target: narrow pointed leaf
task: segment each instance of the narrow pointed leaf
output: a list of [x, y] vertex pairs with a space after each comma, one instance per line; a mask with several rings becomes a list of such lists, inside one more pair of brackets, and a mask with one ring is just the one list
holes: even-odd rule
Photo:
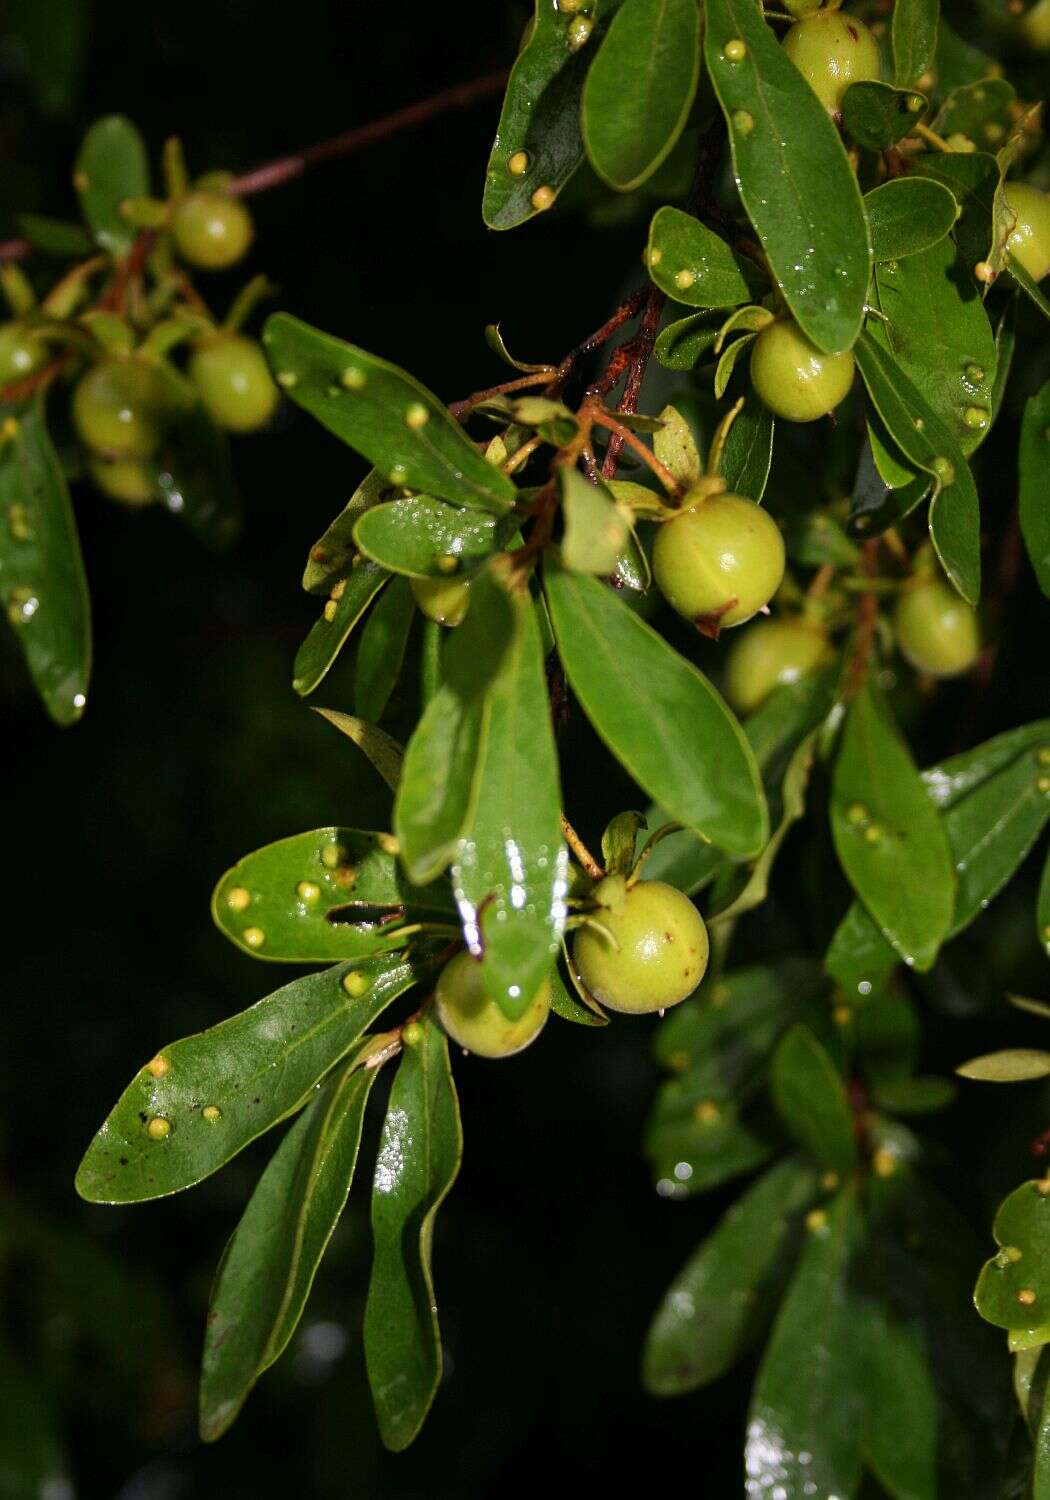
[[939, 0], [895, 0], [892, 21], [891, 35], [895, 80], [899, 86], [910, 86], [932, 67], [936, 52], [939, 12]]
[[408, 578], [395, 577], [379, 598], [363, 628], [355, 662], [354, 689], [354, 704], [360, 718], [374, 723], [381, 717], [400, 676], [409, 634], [416, 613], [414, 600]]
[[605, 486], [592, 484], [579, 470], [562, 467], [558, 472], [565, 526], [562, 544], [562, 555], [566, 568], [608, 576], [616, 571], [617, 561], [625, 547], [630, 533], [626, 516]]
[[324, 678], [372, 600], [390, 577], [390, 573], [365, 557], [333, 587], [333, 595], [326, 603], [319, 618], [297, 652], [293, 668], [293, 687], [302, 697], [312, 693]]
[[654, 347], [654, 353], [656, 360], [667, 368], [680, 371], [694, 369], [712, 348], [718, 336], [718, 322], [712, 323], [709, 312], [699, 312], [687, 316], [667, 325], [657, 337]]
[[[167, 1046], [136, 1075], [95, 1137], [77, 1173], [76, 1190], [90, 1202], [135, 1202], [164, 1196], [194, 1185], [222, 1166], [250, 1142], [305, 1104], [319, 1079], [346, 1055], [385, 1007], [430, 973], [425, 960], [409, 961], [397, 954], [340, 965], [292, 982], [250, 1008], [212, 1028]], [[168, 1133], [148, 1126], [157, 1119], [169, 1122]]]
[[558, 969], [554, 968], [549, 972], [550, 998], [551, 1010], [560, 1017], [575, 1024], [591, 1027], [601, 1027], [608, 1024], [608, 1017], [604, 1014], [585, 1006], [569, 989], [565, 984]]
[[[489, 555], [506, 542], [517, 525], [515, 520], [501, 523], [495, 516], [479, 511], [466, 511], [421, 495], [374, 506], [366, 511], [354, 528], [354, 538], [358, 547], [378, 564], [392, 571], [419, 577], [440, 577], [479, 566]], [[455, 559], [455, 568], [450, 566], [448, 559]]]
[[[827, 353], [850, 349], [860, 331], [871, 265], [867, 226], [857, 184], [840, 137], [825, 108], [782, 49], [753, 0], [707, 0], [704, 47], [708, 71], [729, 126], [734, 169], [741, 197], [793, 316], [810, 339]], [[742, 40], [747, 51], [740, 62], [729, 59], [724, 52], [729, 40]], [[827, 212], [833, 200], [837, 212]]]
[[1050, 301], [1022, 264], [1014, 256], [1007, 254], [1007, 263], [1010, 274], [1029, 300], [1042, 314], [1045, 318], [1050, 319]]
[[268, 318], [262, 340], [278, 380], [291, 398], [381, 470], [394, 485], [415, 487], [429, 494], [471, 508], [501, 513], [513, 503], [516, 491], [511, 481], [483, 457], [442, 403], [411, 376], [390, 363], [282, 313]]
[[840, 861], [857, 894], [904, 961], [921, 969], [929, 967], [951, 926], [955, 882], [947, 835], [906, 747], [875, 689], [869, 683], [857, 694], [849, 710], [833, 778], [831, 809], [832, 832]]
[[672, 206], [665, 206], [658, 210], [651, 221], [646, 262], [653, 282], [678, 302], [704, 309], [733, 307], [750, 300], [768, 288], [768, 282], [756, 265], [734, 251], [722, 238], [692, 215]]
[[203, 1356], [199, 1400], [200, 1432], [205, 1441], [215, 1440], [230, 1427], [257, 1379], [284, 1351], [302, 1315], [316, 1271], [345, 1204], [356, 1165], [365, 1108], [378, 1069], [351, 1063], [321, 1090], [289, 1130], [263, 1174], [224, 1253], [210, 1300]]
[[314, 710], [354, 742], [362, 751], [392, 791], [396, 791], [399, 784], [404, 756], [404, 751], [397, 741], [383, 731], [353, 716], [334, 710], [319, 707]]
[[449, 1064], [447, 1038], [431, 1020], [424, 1019], [418, 1040], [406, 1043], [390, 1095], [374, 1176], [372, 1210], [375, 1251], [364, 1322], [364, 1343], [370, 1383], [382, 1440], [388, 1448], [399, 1452], [412, 1442], [424, 1421], [441, 1379], [442, 1357], [431, 1265], [434, 1219], [458, 1172], [462, 1149], [459, 1109]]
[[760, 1107], [746, 1110], [734, 1102], [710, 1103], [700, 1119], [694, 1112], [678, 1120], [649, 1122], [644, 1145], [659, 1195], [678, 1200], [710, 1189], [761, 1167], [782, 1148], [785, 1140], [775, 1121]]
[[753, 393], [749, 393], [730, 430], [723, 451], [720, 471], [731, 491], [761, 503], [771, 469], [774, 431], [774, 416]]
[[757, 1341], [768, 1322], [790, 1273], [801, 1237], [801, 1217], [817, 1196], [817, 1174], [808, 1164], [790, 1157], [767, 1172], [729, 1210], [671, 1283], [648, 1330], [643, 1357], [643, 1379], [647, 1390], [656, 1395], [678, 1395], [701, 1387], [720, 1377]]
[[74, 167], [74, 182], [87, 226], [101, 248], [117, 256], [126, 256], [136, 237], [136, 230], [121, 213], [121, 204], [129, 199], [147, 196], [150, 190], [149, 166], [145, 144], [136, 126], [126, 117], [114, 114], [101, 118], [90, 127], [81, 144]]
[[924, 96], [909, 88], [900, 89], [878, 81], [861, 81], [847, 87], [842, 99], [842, 117], [845, 130], [856, 143], [870, 150], [884, 150], [893, 145], [912, 130], [927, 106]]
[[8, 619], [19, 640], [31, 676], [47, 712], [58, 725], [70, 725], [80, 718], [85, 708], [91, 662], [91, 623], [86, 581], [67, 483], [48, 431], [43, 403], [40, 399], [27, 407], [0, 409], [0, 595]]
[[1023, 1082], [1050, 1076], [1050, 1052], [1029, 1048], [1016, 1048], [998, 1051], [974, 1058], [956, 1067], [956, 1072], [962, 1077], [979, 1081], [1003, 1083]]
[[670, 818], [697, 831], [728, 852], [744, 858], [758, 853], [768, 836], [768, 814], [754, 755], [739, 725], [706, 679], [598, 580], [551, 566], [546, 570], [546, 586], [558, 648], [572, 686], [596, 731], [644, 791], [665, 809]]
[[782, 1039], [773, 1057], [771, 1076], [771, 1085], [774, 1102], [792, 1135], [821, 1165], [843, 1174], [852, 1169], [856, 1158], [856, 1143], [851, 1112], [846, 1097], [843, 1081], [826, 1050], [806, 1026], [800, 1024], [793, 1027]]
[[398, 494], [379, 470], [372, 468], [362, 481], [347, 504], [310, 550], [301, 584], [306, 592], [328, 594], [333, 585], [349, 573], [357, 549], [353, 531], [365, 511]]
[[955, 222], [957, 206], [954, 196], [944, 184], [929, 178], [905, 177], [889, 180], [865, 194], [864, 203], [872, 239], [873, 252], [876, 263], [898, 260], [921, 252], [940, 242], [950, 233]]
[[893, 1500], [938, 1500], [937, 1452], [938, 1438], [938, 1394], [919, 1328], [894, 1315], [886, 1304], [867, 1298], [862, 1305], [869, 1395], [864, 1443], [866, 1461]]
[[921, 773], [931, 800], [943, 810], [952, 808], [999, 773], [1011, 766], [1028, 751], [1035, 754], [1034, 764], [1043, 764], [1038, 755], [1040, 749], [1050, 753], [1050, 719], [1041, 719], [997, 735], [975, 747], [934, 765]]
[[1009, 1194], [999, 1207], [993, 1226], [993, 1234], [1000, 1251], [985, 1263], [978, 1280], [974, 1295], [975, 1306], [983, 1319], [1001, 1328], [1023, 1330], [1045, 1322], [1050, 1305], [1050, 1196], [1047, 1192], [1045, 1180], [1026, 1182]]
[[396, 948], [404, 944], [399, 928], [421, 919], [451, 920], [456, 912], [447, 882], [421, 887], [408, 882], [394, 853], [387, 851], [388, 835], [338, 827], [326, 827], [279, 840], [245, 856], [220, 879], [211, 898], [214, 923], [237, 946], [254, 957], [279, 962], [312, 963], [331, 962]]
[[1028, 554], [1042, 592], [1050, 598], [1050, 380], [1026, 404], [1022, 424], [1019, 458], [1020, 479], [1019, 502], [1020, 522]]
[[945, 813], [944, 821], [958, 878], [958, 885], [950, 937], [957, 934], [979, 915], [1013, 875], [1050, 819], [1050, 785], [1039, 751], [1021, 754], [1013, 763], [992, 776]]

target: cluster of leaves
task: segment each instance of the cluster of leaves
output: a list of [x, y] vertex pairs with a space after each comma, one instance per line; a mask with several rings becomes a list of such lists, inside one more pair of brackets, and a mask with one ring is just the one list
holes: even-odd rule
[[[227, 432], [250, 430], [268, 421], [279, 396], [256, 344], [238, 332], [269, 287], [257, 276], [239, 291], [223, 321], [215, 319], [191, 278], [194, 268], [222, 269], [239, 259], [252, 239], [251, 219], [239, 200], [226, 196], [231, 174], [212, 172], [190, 185], [178, 140], [168, 141], [164, 156], [165, 198], [152, 198], [148, 151], [138, 129], [122, 116], [108, 116], [92, 125], [78, 150], [73, 177], [83, 224], [22, 214], [13, 251], [32, 253], [33, 280], [12, 260], [0, 269], [0, 286], [13, 318], [0, 328], [0, 589], [6, 618], [19, 639], [33, 683], [50, 717], [61, 726], [76, 722], [86, 708], [92, 656], [90, 606], [70, 492], [70, 481], [88, 480], [101, 495], [127, 507], [161, 504], [213, 548], [226, 547], [239, 531], [242, 507], [229, 460]], [[37, 280], [58, 262], [59, 277], [45, 292]]]
[[[866, 1467], [899, 1500], [991, 1494], [1005, 1472], [1005, 1386], [985, 1379], [987, 1329], [965, 1309], [973, 1267], [969, 1232], [934, 1180], [935, 1154], [900, 1120], [950, 1103], [951, 1082], [918, 1074], [920, 980], [1017, 873], [1050, 819], [1050, 720], [1024, 724], [922, 770], [895, 719], [913, 684], [899, 604], [934, 572], [952, 610], [972, 611], [981, 594], [980, 444], [1039, 382], [1046, 298], [1016, 255], [1007, 173], [1048, 176], [1036, 111], [938, 16], [937, 0], [898, 0], [885, 41], [893, 84], [869, 78], [848, 87], [833, 117], [777, 40], [784, 19], [740, 0], [690, 0], [542, 4], [511, 76], [484, 192], [485, 221], [505, 229], [551, 207], [585, 158], [606, 187], [645, 199], [662, 164], [681, 152], [693, 186], [653, 214], [645, 254], [651, 284], [559, 364], [519, 364], [493, 329], [489, 341], [518, 374], [450, 406], [385, 360], [281, 313], [268, 321], [262, 341], [279, 386], [373, 467], [307, 558], [304, 588], [325, 601], [293, 667], [296, 691], [313, 693], [356, 631], [352, 712], [324, 710], [387, 780], [393, 799], [389, 830], [328, 827], [284, 839], [242, 859], [217, 885], [212, 914], [229, 939], [258, 960], [332, 966], [282, 987], [242, 1015], [163, 1049], [138, 1073], [91, 1144], [76, 1183], [92, 1202], [139, 1202], [191, 1186], [295, 1113], [219, 1265], [205, 1339], [200, 1429], [210, 1439], [228, 1428], [256, 1379], [287, 1347], [353, 1179], [368, 1095], [384, 1065], [397, 1059], [371, 1185], [375, 1250], [363, 1338], [380, 1433], [397, 1450], [417, 1434], [441, 1377], [441, 1350], [430, 1270], [435, 1215], [456, 1177], [462, 1140], [447, 1045], [431, 996], [440, 969], [464, 947], [476, 959], [487, 1006], [516, 1022], [542, 992], [565, 1021], [601, 1028], [609, 1016], [582, 980], [566, 937], [594, 923], [603, 878], [661, 880], [699, 899], [714, 936], [714, 973], [656, 1030], [657, 1059], [669, 1068], [646, 1137], [658, 1192], [671, 1201], [763, 1169], [670, 1287], [651, 1327], [643, 1366], [651, 1390], [670, 1395], [710, 1382], [770, 1333], [754, 1388], [745, 1457], [749, 1493], [854, 1496]], [[784, 537], [789, 567], [775, 601], [779, 619], [804, 623], [822, 642], [808, 669], [771, 680], [741, 724], [692, 650], [732, 689], [716, 618], [686, 642], [651, 581], [654, 540], [725, 489], [755, 510], [765, 501]], [[1010, 1330], [1023, 1406], [1045, 1468], [1046, 1184], [1006, 1200], [977, 1299], [985, 1320]], [[801, 822], [815, 844], [829, 831], [850, 901], [827, 950], [755, 968], [728, 962], [739, 920], [766, 900], [786, 835]], [[820, 358], [852, 358], [859, 374], [831, 429], [809, 443], [754, 389], [741, 354], [790, 323]], [[596, 861], [565, 817], [557, 732], [575, 704], [647, 808], [612, 820]], [[1020, 428], [1020, 522], [1039, 584], [1047, 592], [1050, 386], [1028, 398]], [[682, 382], [657, 416], [635, 410], [650, 353]], [[587, 386], [584, 362], [640, 312], [638, 330]], [[1050, 873], [1038, 896], [1034, 939], [1050, 952]], [[716, 187], [728, 159], [734, 189]]]

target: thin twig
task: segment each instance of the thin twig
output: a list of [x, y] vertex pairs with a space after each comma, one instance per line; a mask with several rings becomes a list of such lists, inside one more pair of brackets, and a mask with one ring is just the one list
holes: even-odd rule
[[582, 868], [592, 879], [599, 880], [603, 878], [605, 873], [604, 869], [592, 855], [563, 812], [560, 821], [563, 836]]
[[[617, 439], [621, 448], [625, 445], [643, 460], [660, 481], [669, 494], [677, 497], [681, 492], [679, 484], [672, 473], [636, 435], [616, 419], [615, 414], [600, 408], [593, 413], [594, 422], [609, 429], [613, 435], [609, 445], [610, 450]], [[602, 472], [604, 478], [611, 478], [615, 471], [615, 464], [610, 475], [607, 453]]]

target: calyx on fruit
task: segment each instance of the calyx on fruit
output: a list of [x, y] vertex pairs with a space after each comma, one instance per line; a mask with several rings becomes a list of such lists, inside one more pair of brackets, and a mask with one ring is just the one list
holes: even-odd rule
[[766, 406], [779, 416], [794, 422], [810, 422], [826, 415], [839, 405], [852, 387], [855, 364], [852, 352], [828, 355], [812, 343], [792, 319], [778, 319], [762, 330], [753, 344], [750, 360], [750, 375], [755, 391]]
[[515, 1055], [534, 1041], [547, 1021], [550, 1008], [550, 987], [545, 980], [524, 1013], [515, 1020], [509, 1020], [485, 989], [479, 962], [465, 952], [460, 952], [446, 964], [439, 977], [435, 992], [435, 1005], [442, 1027], [452, 1039], [470, 1052], [490, 1059]]
[[674, 1006], [693, 992], [702, 979], [708, 963], [709, 943], [704, 921], [690, 899], [663, 881], [629, 881], [622, 875], [608, 875], [592, 890], [594, 923], [579, 927], [573, 941], [573, 959], [579, 979], [601, 1005], [621, 1013], [646, 1014]]

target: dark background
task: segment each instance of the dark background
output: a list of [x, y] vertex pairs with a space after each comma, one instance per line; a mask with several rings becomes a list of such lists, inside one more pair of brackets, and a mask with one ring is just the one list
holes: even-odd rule
[[[0, 1330], [57, 1412], [80, 1495], [145, 1500], [250, 1496], [501, 1496], [538, 1488], [620, 1495], [657, 1483], [718, 1500], [741, 1493], [739, 1458], [748, 1370], [695, 1397], [664, 1404], [643, 1395], [638, 1376], [640, 1340], [664, 1285], [734, 1191], [679, 1205], [656, 1198], [639, 1146], [656, 1079], [645, 1021], [592, 1032], [553, 1022], [541, 1045], [503, 1066], [457, 1059], [466, 1142], [462, 1175], [440, 1218], [434, 1261], [449, 1373], [423, 1435], [406, 1456], [385, 1456], [375, 1434], [359, 1339], [369, 1258], [367, 1158], [291, 1352], [262, 1381], [231, 1433], [212, 1449], [195, 1439], [194, 1377], [210, 1276], [273, 1138], [189, 1194], [131, 1210], [90, 1207], [76, 1200], [71, 1179], [86, 1143], [135, 1069], [163, 1044], [241, 1009], [292, 975], [237, 955], [209, 924], [212, 884], [243, 853], [273, 838], [329, 822], [384, 826], [388, 798], [361, 758], [291, 692], [291, 660], [317, 609], [297, 586], [307, 548], [349, 496], [363, 466], [304, 416], [285, 411], [273, 432], [237, 443], [234, 458], [249, 512], [244, 536], [229, 554], [212, 556], [162, 512], [129, 515], [83, 488], [75, 494], [94, 606], [97, 667], [85, 722], [65, 733], [49, 726], [25, 683], [7, 632], [0, 648], [0, 703], [6, 748], [1, 819], [8, 872], [0, 1025]], [[307, 0], [277, 10], [243, 0], [185, 0], [179, 5], [25, 1], [0, 20], [0, 210], [31, 209], [71, 215], [70, 165], [81, 131], [96, 115], [121, 109], [141, 124], [155, 158], [166, 134], [181, 134], [193, 169], [244, 169], [508, 61], [526, 17], [503, 4], [367, 6]], [[480, 221], [480, 188], [498, 106], [493, 99], [255, 200], [259, 239], [248, 266], [279, 283], [278, 305], [403, 364], [448, 400], [503, 377], [481, 334], [494, 319], [522, 358], [555, 358], [602, 320], [639, 273], [640, 226], [595, 233], [577, 218], [556, 216], [507, 237], [486, 233]], [[928, 1067], [980, 1049], [982, 996], [1042, 982], [1030, 929], [1031, 884], [981, 930], [983, 981], [938, 999], [972, 1021], [939, 1057], [936, 1015]], [[953, 1111], [938, 1128], [977, 1181], [993, 1146], [999, 1155], [976, 1210], [1028, 1172], [1025, 1141], [1044, 1121], [1031, 1089], [989, 1124]], [[965, 727], [968, 738], [1045, 710], [1045, 624], [1032, 625], [1025, 593], [1015, 622], [1018, 669]], [[567, 795], [589, 837], [631, 796], [577, 724], [569, 728]], [[753, 920], [744, 953], [786, 937], [804, 948], [823, 939], [845, 905], [834, 882]], [[954, 688], [926, 746], [939, 754], [968, 708]], [[16, 1414], [29, 1399], [20, 1376], [0, 1377], [0, 1402]], [[349, 707], [345, 666], [316, 695], [320, 703]], [[234, 277], [200, 280], [220, 308], [239, 282]], [[63, 48], [80, 16], [87, 28], [83, 49]], [[1033, 1024], [1009, 1022], [1030, 1043]]]

